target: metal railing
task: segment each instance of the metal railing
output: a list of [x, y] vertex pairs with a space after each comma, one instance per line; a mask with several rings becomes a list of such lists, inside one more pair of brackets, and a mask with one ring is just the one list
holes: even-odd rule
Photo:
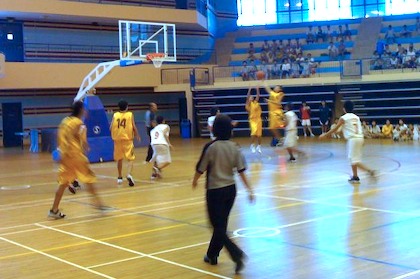
[[161, 84], [165, 85], [172, 84], [184, 84], [209, 85], [211, 80], [210, 77], [210, 69], [203, 67], [199, 67], [195, 68], [183, 68], [161, 69]]

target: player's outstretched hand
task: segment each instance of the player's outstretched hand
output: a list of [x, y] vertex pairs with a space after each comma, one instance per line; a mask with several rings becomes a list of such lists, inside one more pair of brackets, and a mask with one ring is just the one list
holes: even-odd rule
[[138, 134], [136, 137], [136, 140], [139, 142], [141, 142], [141, 138]]

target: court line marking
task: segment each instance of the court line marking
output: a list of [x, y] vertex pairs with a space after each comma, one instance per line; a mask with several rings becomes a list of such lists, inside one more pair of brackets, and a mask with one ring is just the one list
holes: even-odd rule
[[[366, 211], [363, 209], [360, 209], [356, 210], [330, 215], [305, 220], [288, 224], [283, 225], [276, 227], [274, 227], [278, 229], [287, 228], [304, 224], [332, 218], [335, 218], [344, 215], [348, 215], [359, 212], [364, 211]], [[151, 253], [148, 255], [154, 256], [178, 251], [205, 245], [209, 243], [209, 241], [205, 241], [207, 242], [203, 242], [190, 245], [184, 246], [179, 247]], [[100, 265], [102, 266], [111, 265], [115, 263], [111, 262], [108, 262], [110, 263], [104, 263]], [[231, 239], [240, 238], [237, 236], [232, 236]], [[130, 259], [126, 259], [126, 261], [132, 260]], [[252, 233], [248, 234], [252, 236]]]
[[123, 259], [110, 262], [99, 264], [86, 267], [89, 269], [92, 269], [101, 267], [114, 264], [125, 262], [142, 258], [146, 257], [144, 256], [134, 256], [136, 257], [132, 257]]
[[4, 241], [14, 245], [20, 247], [38, 254], [40, 254], [47, 257], [55, 260], [72, 266], [77, 268], [94, 274], [100, 276], [104, 278], [113, 279], [117, 279], [115, 278], [107, 275], [90, 269], [71, 262], [60, 258], [49, 254], [30, 247], [11, 240], [7, 239], [3, 237], [0, 237], [0, 239]]
[[130, 249], [126, 248], [106, 242], [94, 239], [89, 237], [74, 233], [69, 232], [59, 229], [43, 225], [36, 223], [35, 225], [42, 227], [42, 228], [58, 232], [72, 236], [90, 241], [123, 251], [128, 252], [135, 254], [166, 263], [201, 273], [209, 275], [214, 277], [226, 279], [232, 279], [228, 277], [200, 269], [189, 266], [164, 259], [148, 254], [140, 252]]
[[414, 275], [420, 274], [420, 270], [418, 270], [408, 273], [392, 278], [393, 279], [401, 279], [410, 277]]

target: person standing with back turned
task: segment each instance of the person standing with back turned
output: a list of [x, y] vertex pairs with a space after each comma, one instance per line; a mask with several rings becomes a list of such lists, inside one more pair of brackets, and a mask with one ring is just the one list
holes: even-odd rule
[[153, 123], [155, 119], [156, 115], [154, 114], [157, 112], [158, 108], [156, 104], [157, 103], [149, 103], [149, 109], [146, 111], [145, 116], [145, 122], [147, 130], [147, 134], [149, 137], [150, 142], [149, 143], [147, 155], [145, 161], [147, 164], [152, 158], [153, 154], [153, 150], [150, 141], [151, 143], [150, 133], [153, 128]]
[[206, 196], [208, 216], [213, 227], [213, 233], [204, 261], [212, 265], [217, 265], [219, 254], [223, 247], [227, 249], [233, 261], [236, 263], [235, 272], [239, 273], [244, 267], [245, 254], [235, 243], [231, 241], [227, 234], [228, 218], [236, 197], [236, 188], [234, 176], [234, 171], [238, 172], [241, 179], [248, 191], [250, 203], [254, 201], [254, 194], [245, 174], [246, 167], [244, 158], [240, 150], [239, 145], [230, 140], [232, 133], [232, 121], [228, 115], [218, 115], [215, 120], [213, 129], [216, 140], [205, 145], [196, 167], [196, 172], [192, 184], [194, 190], [197, 186], [198, 180], [203, 173], [207, 171], [206, 186]]
[[130, 187], [135, 185], [132, 175], [133, 164], [135, 159], [133, 138], [136, 137], [137, 140], [140, 141], [140, 137], [138, 132], [132, 112], [128, 111], [128, 103], [124, 100], [120, 100], [118, 104], [119, 112], [114, 113], [110, 128], [113, 141], [114, 141], [114, 160], [117, 161], [118, 176], [117, 180], [117, 184], [121, 185], [123, 181], [122, 174], [122, 169], [123, 159], [128, 160], [128, 169], [126, 177]]

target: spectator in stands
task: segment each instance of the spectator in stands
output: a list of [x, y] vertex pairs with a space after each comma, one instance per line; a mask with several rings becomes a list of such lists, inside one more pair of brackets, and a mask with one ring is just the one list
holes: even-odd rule
[[308, 78], [310, 75], [310, 67], [309, 63], [308, 58], [304, 58], [304, 61], [300, 63], [300, 64], [302, 68], [302, 72], [301, 77], [304, 78]]
[[326, 40], [326, 33], [324, 33], [323, 29], [322, 31], [322, 26], [318, 26], [318, 28], [316, 36], [316, 40], [318, 43], [321, 38], [322, 42], [325, 42]]
[[325, 33], [326, 35], [326, 40], [329, 41], [333, 41], [333, 31], [331, 30], [331, 26], [329, 25], [327, 25], [327, 29]]
[[277, 60], [275, 60], [273, 65], [271, 69], [271, 78], [273, 79], [277, 79], [281, 78], [281, 64], [280, 66], [277, 62]]
[[399, 141], [400, 139], [400, 135], [401, 133], [399, 124], [397, 124], [394, 129], [393, 131], [393, 135], [392, 137], [394, 141]]
[[279, 43], [278, 45], [277, 40], [273, 39], [271, 44], [270, 47], [271, 52], [275, 55], [276, 52], [278, 47], [279, 47]]
[[260, 68], [259, 66], [259, 70], [264, 72], [265, 74], [265, 79], [269, 79], [269, 67], [266, 62], [262, 60], [261, 63]]
[[352, 33], [349, 27], [349, 24], [345, 24], [345, 30], [343, 34], [344, 38], [349, 40], [350, 42], [351, 40]]
[[331, 112], [330, 108], [326, 105], [326, 101], [324, 99], [322, 102], [321, 100], [321, 105], [319, 109], [319, 115], [320, 123], [322, 130], [322, 134], [328, 132], [328, 127], [330, 123], [330, 118]]
[[283, 60], [282, 67], [281, 66], [282, 73], [281, 77], [282, 79], [285, 78], [289, 78], [290, 75], [291, 65], [288, 59], [287, 58]]
[[416, 56], [416, 50], [414, 49], [414, 45], [411, 43], [408, 48], [407, 52], [407, 56], [414, 57]]
[[377, 124], [375, 120], [373, 120], [372, 123], [371, 130], [371, 134], [372, 138], [380, 138], [382, 134], [381, 131], [380, 127]]
[[394, 69], [401, 68], [401, 61], [399, 57], [394, 53], [391, 57], [390, 60], [390, 68]]
[[372, 136], [372, 131], [370, 125], [365, 121], [362, 122], [362, 127], [364, 138], [371, 138]]
[[248, 68], [249, 77], [254, 80], [256, 79], [256, 73], [258, 70], [255, 64], [255, 62], [256, 61], [252, 60], [251, 59], [250, 64]]
[[402, 140], [406, 140], [407, 138], [408, 131], [408, 127], [401, 118], [399, 121], [399, 124], [397, 125], [399, 128], [399, 138], [400, 142]]
[[397, 54], [397, 56], [401, 58], [403, 56], [405, 49], [400, 42], [397, 46], [395, 53]]
[[409, 124], [408, 126], [407, 135], [408, 140], [413, 140], [414, 132], [414, 126], [413, 124]]
[[392, 138], [393, 132], [393, 126], [390, 122], [390, 120], [386, 120], [386, 124], [382, 126], [382, 134], [384, 138]]
[[397, 42], [396, 39], [396, 35], [391, 24], [390, 26], [389, 24], [388, 29], [385, 35], [386, 42], [389, 44], [391, 43], [395, 43]]
[[256, 58], [255, 55], [255, 51], [254, 44], [252, 43], [249, 44], [248, 53], [248, 59], [253, 60], [257, 59]]
[[292, 58], [291, 61], [291, 65], [290, 76], [293, 78], [299, 78], [300, 76], [300, 71], [301, 71], [299, 62], [294, 58]]
[[373, 70], [379, 70], [383, 69], [383, 62], [381, 58], [381, 57], [376, 50], [375, 50], [372, 57], [371, 68]]
[[384, 54], [391, 56], [392, 54], [392, 52], [390, 48], [389, 44], [385, 44], [385, 47], [383, 53]]
[[[405, 68], [416, 68], [415, 57], [416, 56], [409, 56], [407, 50], [404, 50], [404, 52], [402, 56], [402, 67]], [[413, 58], [415, 59], [412, 59]]]
[[262, 63], [264, 61], [266, 64], [268, 61], [268, 51], [264, 50], [263, 49], [260, 55], [260, 59]]
[[296, 52], [299, 56], [299, 54], [303, 55], [303, 52], [301, 44], [298, 38], [296, 40]]
[[308, 131], [310, 135], [312, 137], [314, 137], [314, 135], [311, 128], [311, 110], [310, 106], [307, 105], [306, 101], [303, 101], [300, 110], [301, 121], [303, 128], [304, 133], [304, 137], [308, 137], [307, 136]]
[[261, 52], [268, 52], [270, 50], [270, 46], [268, 42], [268, 40], [264, 40], [264, 42], [261, 48]]
[[330, 60], [336, 60], [336, 59], [338, 55], [338, 48], [333, 44], [335, 43], [331, 42], [330, 43], [327, 49], [329, 54]]
[[338, 31], [336, 33], [336, 37], [337, 35], [336, 41], [340, 41], [344, 39], [344, 32], [342, 28], [342, 25], [339, 25], [338, 27]]
[[411, 31], [409, 31], [407, 25], [403, 25], [403, 28], [401, 32], [400, 33], [400, 37], [404, 38], [408, 38], [411, 37]]
[[243, 66], [241, 70], [241, 76], [243, 81], [248, 81], [249, 79], [249, 69], [247, 63], [247, 61], [243, 61]]
[[339, 59], [344, 60], [345, 56], [348, 52], [345, 45], [343, 40], [341, 40], [339, 45], [338, 48], [338, 53]]
[[315, 39], [315, 34], [313, 30], [313, 27], [312, 26], [308, 26], [308, 31], [306, 35], [306, 40], [307, 44], [314, 43]]
[[268, 64], [270, 64], [270, 65], [274, 63], [275, 58], [276, 58], [274, 53], [271, 51], [269, 51], [268, 54]]
[[312, 59], [312, 55], [313, 54], [309, 53], [307, 55], [307, 61], [308, 59], [310, 73], [313, 75], [316, 73], [316, 68], [317, 70], [318, 65], [315, 61], [313, 57]]

